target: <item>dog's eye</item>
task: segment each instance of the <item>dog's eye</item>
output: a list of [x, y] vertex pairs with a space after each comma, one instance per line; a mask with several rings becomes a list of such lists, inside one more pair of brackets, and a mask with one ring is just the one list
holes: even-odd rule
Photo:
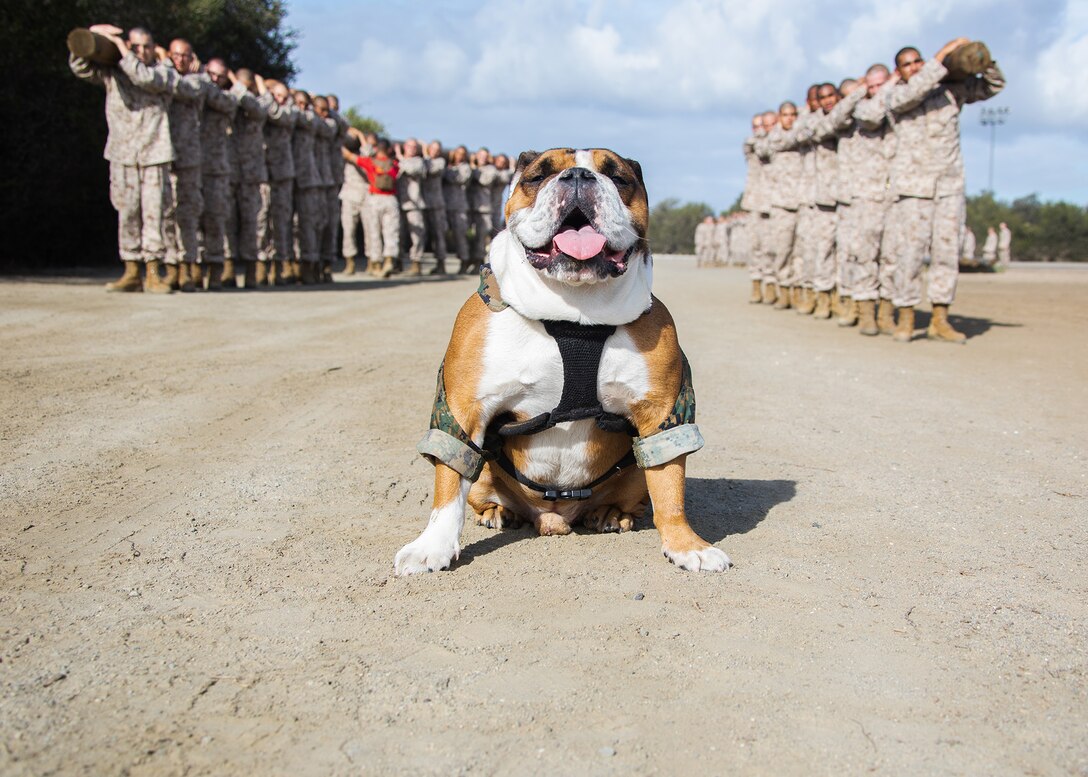
[[524, 178], [523, 180], [527, 183], [533, 184], [542, 182], [546, 176], [542, 174], [538, 173], [538, 174]]
[[629, 184], [628, 180], [622, 176], [618, 175], [613, 175], [609, 177], [617, 187], [623, 187]]

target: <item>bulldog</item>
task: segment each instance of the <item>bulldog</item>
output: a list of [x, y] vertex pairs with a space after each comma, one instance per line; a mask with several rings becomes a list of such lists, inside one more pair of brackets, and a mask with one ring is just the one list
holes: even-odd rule
[[702, 447], [703, 440], [694, 422], [695, 404], [689, 369], [667, 308], [651, 294], [652, 258], [648, 242], [648, 201], [640, 164], [606, 149], [566, 149], [520, 154], [505, 209], [507, 228], [494, 237], [478, 291], [460, 308], [439, 374], [430, 429], [416, 448], [435, 465], [434, 501], [428, 524], [420, 536], [395, 554], [395, 573], [402, 575], [447, 569], [458, 556], [467, 503], [475, 512], [477, 522], [492, 528], [514, 528], [528, 520], [541, 535], [567, 535], [577, 523], [600, 532], [628, 531], [649, 503], [665, 557], [686, 570], [725, 571], [731, 564], [726, 554], [700, 537], [687, 522], [684, 497], [686, 456]]

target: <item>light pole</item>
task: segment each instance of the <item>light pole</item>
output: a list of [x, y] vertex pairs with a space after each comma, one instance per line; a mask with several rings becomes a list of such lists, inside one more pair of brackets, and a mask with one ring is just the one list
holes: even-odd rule
[[985, 108], [981, 109], [980, 122], [983, 126], [989, 126], [991, 130], [989, 166], [989, 184], [988, 189], [992, 196], [994, 193], [994, 159], [996, 135], [996, 127], [1004, 124], [1009, 114], [1009, 108], [1005, 107], [999, 108]]

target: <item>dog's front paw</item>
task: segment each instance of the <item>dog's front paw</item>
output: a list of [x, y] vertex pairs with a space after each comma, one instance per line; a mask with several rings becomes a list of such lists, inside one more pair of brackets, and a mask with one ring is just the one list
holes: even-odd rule
[[480, 514], [475, 515], [475, 521], [479, 525], [495, 529], [515, 529], [520, 528], [523, 522], [522, 518], [508, 509], [496, 503], [488, 503]]
[[403, 576], [448, 569], [451, 563], [459, 557], [459, 544], [456, 539], [452, 540], [429, 535], [425, 532], [419, 538], [405, 546], [396, 554], [394, 562], [395, 575]]
[[691, 571], [721, 572], [726, 570], [732, 565], [729, 557], [721, 550], [713, 546], [708, 545], [704, 547], [680, 551], [671, 549], [667, 546], [662, 546], [663, 554], [672, 563], [686, 570]]

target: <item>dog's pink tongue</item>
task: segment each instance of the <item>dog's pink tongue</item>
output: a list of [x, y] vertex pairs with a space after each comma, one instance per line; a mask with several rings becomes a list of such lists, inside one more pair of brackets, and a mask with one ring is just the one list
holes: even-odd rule
[[555, 245], [560, 251], [577, 260], [588, 260], [600, 254], [606, 243], [606, 238], [595, 230], [592, 226], [587, 225], [578, 230], [571, 227], [555, 235], [554, 240]]

